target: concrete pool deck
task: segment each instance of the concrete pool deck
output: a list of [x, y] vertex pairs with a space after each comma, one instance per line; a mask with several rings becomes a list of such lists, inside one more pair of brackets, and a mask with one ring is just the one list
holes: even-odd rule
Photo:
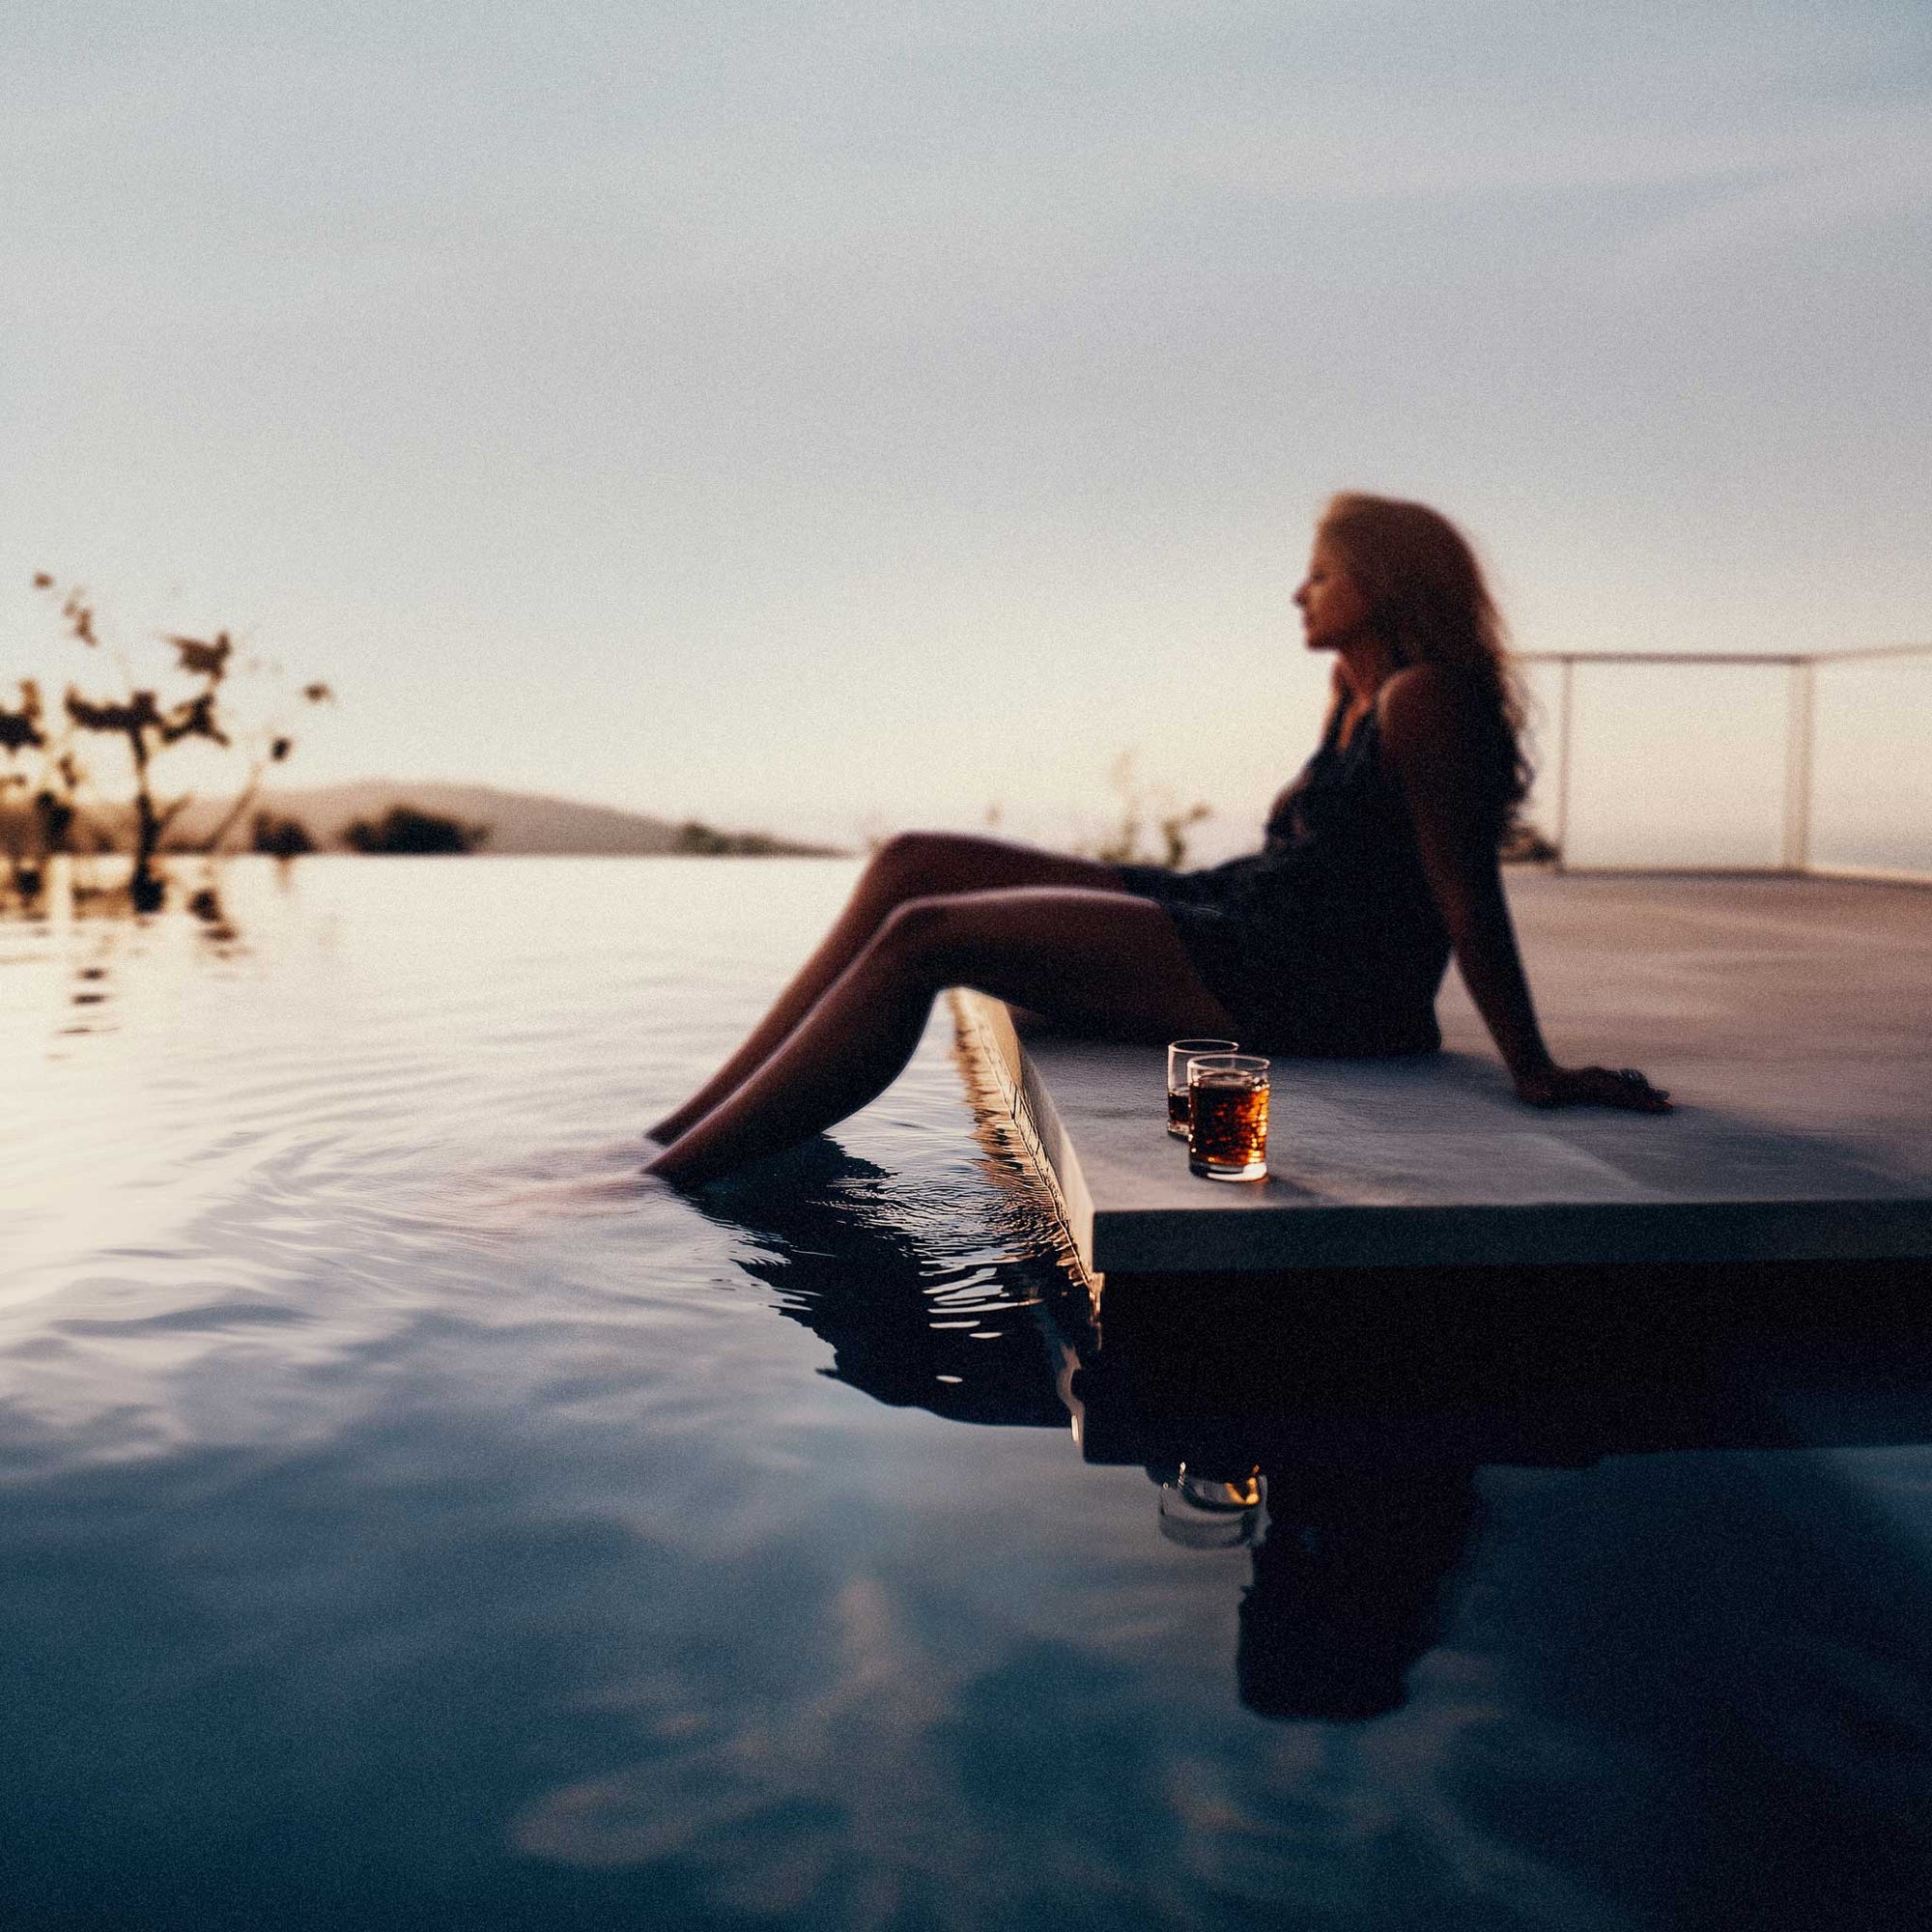
[[1006, 1099], [1091, 1273], [1932, 1259], [1932, 889], [1802, 877], [1565, 875], [1513, 869], [1509, 895], [1546, 1034], [1559, 1061], [1640, 1065], [1678, 1104], [1662, 1118], [1583, 1109], [1542, 1112], [1520, 1104], [1452, 967], [1439, 1006], [1445, 1051], [1410, 1061], [1276, 1061], [1267, 1182], [1219, 1185], [1190, 1176], [1181, 1145], [1165, 1134], [1161, 1051], [1017, 1030], [1004, 1006], [974, 993], [957, 998], [962, 1041]]

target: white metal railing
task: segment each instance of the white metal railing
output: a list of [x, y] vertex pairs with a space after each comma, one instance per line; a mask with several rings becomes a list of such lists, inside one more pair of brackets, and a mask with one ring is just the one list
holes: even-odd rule
[[[1932, 883], [1932, 642], [1819, 653], [1534, 652], [1521, 654], [1540, 711], [1554, 724], [1552, 754], [1532, 794], [1530, 809], [1571, 870], [1739, 870], [1898, 878]], [[1625, 685], [1621, 705], [1607, 687]]]

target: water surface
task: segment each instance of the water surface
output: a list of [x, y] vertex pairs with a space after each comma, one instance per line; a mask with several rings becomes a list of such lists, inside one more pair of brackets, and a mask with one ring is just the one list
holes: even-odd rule
[[[11, 1927], [1821, 1926], [1908, 1922], [1932, 1868], [1925, 1799], [1932, 1715], [1932, 1467], [1903, 1381], [1874, 1427], [1855, 1387], [1829, 1414], [1774, 1362], [1750, 1393], [1757, 1441], [1638, 1455], [1612, 1403], [1571, 1460], [1357, 1430], [1342, 1450], [1296, 1434], [1151, 1426], [1118, 1369], [1131, 1323], [1094, 1327], [1040, 1197], [974, 1120], [943, 1015], [900, 1085], [838, 1135], [696, 1203], [635, 1180], [641, 1126], [710, 1070], [838, 903], [853, 869], [826, 862], [317, 861], [228, 868], [222, 919], [0, 921], [0, 1033], [9, 1087], [0, 1178], [0, 1921]], [[1181, 1455], [1267, 1465], [1260, 1555], [1160, 1501]], [[1167, 1311], [1155, 1351], [1186, 1348], [1188, 1311]]]

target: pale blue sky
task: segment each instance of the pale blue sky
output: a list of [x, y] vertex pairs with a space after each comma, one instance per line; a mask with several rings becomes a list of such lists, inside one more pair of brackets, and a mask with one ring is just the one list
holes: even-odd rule
[[290, 776], [436, 775], [800, 831], [976, 821], [996, 798], [1022, 832], [1101, 815], [1109, 760], [1132, 746], [1149, 780], [1211, 799], [1236, 841], [1308, 747], [1317, 689], [1289, 610], [1311, 514], [1332, 488], [1362, 486], [1435, 500], [1481, 540], [1526, 648], [1816, 649], [1932, 637], [1932, 548], [1924, 534], [1932, 437], [1932, 8], [1910, 5], [1400, 3], [652, 4], [100, 4], [13, 9], [1, 30], [0, 653], [47, 657], [31, 570], [81, 578], [124, 630], [227, 622], [343, 694]]

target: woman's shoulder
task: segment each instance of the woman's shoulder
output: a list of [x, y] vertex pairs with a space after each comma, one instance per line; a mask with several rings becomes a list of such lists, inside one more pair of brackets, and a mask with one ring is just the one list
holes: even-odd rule
[[1383, 680], [1377, 694], [1374, 711], [1385, 733], [1401, 736], [1420, 730], [1433, 735], [1465, 736], [1473, 731], [1492, 732], [1500, 716], [1495, 691], [1477, 673], [1464, 668], [1437, 663], [1424, 663], [1402, 668]]
[[1385, 721], [1391, 713], [1426, 713], [1463, 708], [1482, 714], [1494, 708], [1492, 690], [1478, 673], [1463, 667], [1434, 661], [1402, 667], [1383, 680], [1377, 692], [1375, 709]]
[[1502, 718], [1494, 695], [1476, 674], [1458, 667], [1429, 663], [1403, 668], [1385, 680], [1377, 695], [1376, 708], [1384, 753], [1399, 771], [1418, 758], [1428, 759], [1475, 757], [1482, 765], [1496, 757]]

